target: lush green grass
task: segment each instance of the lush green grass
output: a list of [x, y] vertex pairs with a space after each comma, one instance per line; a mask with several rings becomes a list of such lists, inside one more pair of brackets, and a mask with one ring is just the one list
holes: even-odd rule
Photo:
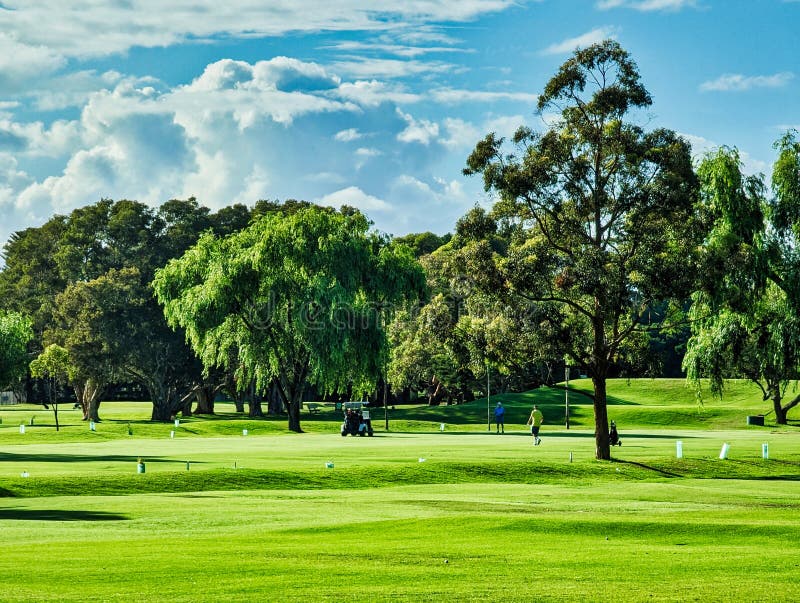
[[4, 545], [0, 566], [0, 590], [7, 601], [169, 601], [232, 600], [236, 601], [443, 600], [468, 601], [601, 600], [613, 593], [613, 600], [791, 601], [800, 586], [795, 562], [800, 551], [800, 530], [796, 521], [800, 488], [799, 483], [695, 481], [618, 483], [589, 478], [573, 484], [466, 484], [422, 485], [356, 490], [291, 490], [25, 499], [0, 511]]
[[[510, 413], [505, 436], [486, 432], [486, 400], [454, 407], [389, 409], [390, 432], [385, 431], [382, 408], [373, 414], [375, 438], [342, 438], [338, 433], [340, 415], [331, 409], [303, 417], [304, 435], [287, 432], [284, 418], [242, 419], [220, 405], [217, 417], [182, 419], [179, 426], [149, 423], [150, 404], [104, 403], [96, 433], [64, 406], [60, 433], [52, 427], [52, 413], [30, 407], [0, 407], [0, 601], [252, 601], [360, 601], [703, 600], [793, 600], [800, 587], [797, 557], [800, 552], [800, 427], [746, 427], [744, 416], [767, 410], [756, 389], [739, 383], [734, 396], [699, 403], [680, 381], [611, 382], [610, 416], [619, 422], [624, 446], [614, 449], [615, 462], [595, 462], [590, 400], [572, 393], [572, 429], [563, 427], [564, 390], [544, 389], [520, 395], [498, 396]], [[524, 423], [532, 403], [542, 405], [547, 419], [541, 446], [532, 446]], [[722, 443], [730, 444], [729, 459], [718, 459]], [[140, 456], [146, 464], [145, 474], [136, 473]], [[763, 443], [768, 445], [770, 459], [762, 459]], [[679, 439], [685, 458], [675, 458]], [[585, 380], [569, 384], [586, 389]]]

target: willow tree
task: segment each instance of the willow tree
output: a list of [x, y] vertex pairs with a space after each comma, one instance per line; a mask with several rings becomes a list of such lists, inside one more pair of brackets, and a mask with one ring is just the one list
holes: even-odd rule
[[519, 223], [520, 233], [505, 259], [495, 262], [508, 290], [535, 303], [554, 303], [563, 313], [563, 321], [572, 338], [567, 353], [570, 362], [587, 370], [593, 380], [596, 458], [610, 459], [605, 383], [613, 364], [625, 346], [647, 329], [656, 328], [650, 308], [657, 303], [688, 296], [692, 280], [691, 260], [696, 234], [693, 216], [696, 186], [688, 143], [668, 129], [646, 131], [634, 122], [637, 112], [650, 106], [652, 101], [629, 54], [612, 40], [574, 52], [547, 84], [538, 101], [538, 111], [557, 114], [543, 134], [522, 126], [513, 137], [517, 152], [507, 151], [505, 141], [492, 133], [479, 143], [467, 161], [466, 174], [483, 174], [485, 188], [500, 195], [493, 213]]
[[800, 404], [800, 394], [786, 399], [787, 388], [800, 374], [800, 256], [800, 145], [791, 131], [776, 143], [779, 155], [773, 169], [771, 198], [762, 175], [745, 175], [738, 151], [724, 147], [709, 153], [699, 167], [702, 209], [711, 227], [703, 246], [701, 282], [692, 299], [692, 336], [689, 340], [684, 364], [689, 380], [699, 386], [701, 378], [708, 378], [712, 395], [722, 396], [726, 378], [748, 378], [761, 389], [764, 401], [769, 401], [777, 424], [786, 424], [788, 411]]
[[300, 407], [307, 384], [313, 384], [322, 392], [344, 391], [351, 385], [355, 391], [370, 391], [384, 371], [387, 354], [385, 328], [387, 316], [395, 305], [411, 297], [419, 296], [424, 290], [424, 274], [407, 247], [391, 245], [369, 230], [369, 222], [361, 213], [309, 206], [293, 212], [269, 212], [254, 221], [248, 228], [221, 239], [207, 233], [183, 257], [172, 261], [157, 273], [153, 286], [170, 324], [185, 329], [188, 341], [207, 367], [235, 368], [238, 383], [254, 383], [262, 393], [274, 382], [288, 413], [288, 429], [300, 432]]

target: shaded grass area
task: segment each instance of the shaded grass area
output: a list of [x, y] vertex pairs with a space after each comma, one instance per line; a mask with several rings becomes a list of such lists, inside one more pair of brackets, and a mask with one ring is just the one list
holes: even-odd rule
[[[181, 418], [177, 428], [171, 423], [151, 423], [150, 416], [152, 407], [150, 403], [107, 402], [100, 406], [102, 421], [93, 433], [78, 411], [62, 405], [60, 414], [61, 431], [55, 431], [52, 413], [39, 406], [27, 405], [0, 408], [0, 443], [94, 442], [128, 438], [166, 438], [173, 429], [176, 437], [228, 437], [238, 435], [246, 428], [251, 435], [290, 434], [286, 417], [278, 415], [255, 419], [234, 411], [231, 403], [216, 403], [217, 414]], [[608, 415], [622, 428], [719, 429], [746, 428], [746, 415], [766, 413], [766, 426], [775, 427], [770, 415], [770, 408], [755, 385], [741, 380], [728, 382], [722, 399], [713, 399], [707, 392], [702, 401], [698, 401], [695, 391], [682, 379], [613, 379], [608, 381]], [[488, 402], [485, 398], [461, 405], [431, 407], [424, 405], [399, 406], [388, 409], [371, 409], [373, 428], [384, 431], [386, 418], [394, 431], [433, 432], [444, 422], [448, 430], [468, 432], [486, 430], [487, 412], [499, 401], [506, 407], [506, 425], [524, 425], [534, 403], [544, 412], [546, 426], [563, 425], [565, 421], [565, 393], [563, 384], [557, 387], [544, 387], [527, 392], [493, 395]], [[594, 428], [590, 379], [570, 380], [570, 423], [573, 428]], [[330, 404], [323, 404], [316, 413], [302, 411], [302, 430], [311, 433], [337, 432], [343, 415]], [[800, 406], [789, 412], [790, 428], [800, 428]], [[19, 433], [19, 424], [27, 426], [25, 435]], [[790, 385], [789, 394], [795, 389]]]
[[616, 482], [645, 481], [674, 478], [800, 481], [800, 462], [772, 460], [768, 461], [727, 460], [722, 467], [719, 461], [698, 459], [662, 459], [645, 462], [628, 461], [563, 463], [541, 462], [429, 462], [390, 466], [357, 466], [342, 470], [331, 469], [282, 471], [246, 469], [216, 469], [148, 474], [102, 474], [88, 479], [84, 476], [45, 476], [34, 479], [19, 478], [3, 480], [0, 497], [78, 496], [99, 495], [125, 495], [137, 493], [169, 493], [215, 491], [292, 489], [301, 490], [335, 489], [347, 490], [389, 487], [402, 485], [477, 483], [564, 484], [579, 485], [597, 479], [611, 480]]

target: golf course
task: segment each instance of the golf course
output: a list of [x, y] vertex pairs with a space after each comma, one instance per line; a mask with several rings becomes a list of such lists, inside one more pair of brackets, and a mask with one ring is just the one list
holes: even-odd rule
[[[588, 379], [570, 382], [570, 429], [565, 428], [565, 389], [546, 388], [453, 406], [405, 406], [371, 409], [374, 437], [340, 437], [341, 411], [327, 404], [317, 412], [302, 411], [303, 434], [287, 431], [284, 417], [245, 419], [223, 402], [214, 416], [179, 419], [178, 423], [151, 423], [149, 403], [107, 402], [94, 429], [65, 404], [60, 411], [61, 430], [55, 430], [52, 412], [31, 404], [0, 407], [0, 469], [2, 546], [0, 601], [441, 601], [623, 600], [628, 601], [792, 601], [800, 590], [800, 429], [797, 415], [785, 427], [748, 425], [745, 419], [766, 409], [755, 386], [732, 381], [722, 399], [698, 400], [683, 380], [610, 380], [609, 415], [619, 427], [622, 446], [613, 448], [613, 461], [595, 461], [592, 413]], [[534, 447], [525, 422], [534, 402], [544, 411], [541, 445]], [[499, 402], [507, 408], [505, 435], [487, 423], [487, 406]]]

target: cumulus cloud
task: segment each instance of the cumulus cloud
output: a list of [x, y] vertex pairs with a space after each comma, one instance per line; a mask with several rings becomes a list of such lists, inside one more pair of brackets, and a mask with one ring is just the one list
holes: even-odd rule
[[[264, 118], [287, 125], [300, 116], [318, 113], [358, 110], [357, 106], [351, 103], [328, 98], [316, 93], [338, 86], [338, 77], [330, 75], [318, 65], [284, 57], [277, 57], [267, 61], [260, 61], [252, 65], [247, 62], [224, 59], [208, 65], [202, 74], [188, 85], [180, 87], [169, 95], [165, 102], [180, 116], [194, 116], [217, 112], [233, 115], [242, 131]], [[191, 129], [190, 119], [183, 123]]]
[[[0, 88], [6, 94], [25, 90], [35, 81], [43, 76], [56, 72], [66, 64], [66, 59], [59, 53], [43, 45], [27, 43], [7, 33], [0, 32]], [[3, 11], [4, 18], [8, 13]]]
[[439, 126], [434, 122], [423, 119], [417, 120], [411, 115], [403, 112], [398, 108], [397, 113], [407, 124], [406, 128], [397, 135], [397, 140], [401, 142], [410, 143], [418, 143], [427, 146], [439, 136]]
[[790, 72], [782, 72], [770, 75], [747, 76], [740, 74], [725, 74], [716, 79], [707, 81], [700, 85], [700, 91], [746, 91], [755, 88], [777, 88], [785, 86], [794, 78], [794, 74]]
[[375, 196], [366, 193], [358, 187], [354, 186], [350, 186], [333, 192], [316, 199], [315, 202], [321, 205], [335, 207], [339, 207], [343, 205], [351, 206], [361, 210], [366, 213], [377, 212], [389, 212], [393, 209], [389, 203]]
[[[260, 198], [304, 197], [336, 205], [346, 203], [384, 216], [384, 224], [402, 224], [386, 195], [416, 190], [415, 201], [401, 200], [413, 215], [424, 196], [419, 187], [391, 185], [385, 173], [414, 173], [422, 164], [431, 170], [445, 155], [432, 149], [438, 141], [441, 126], [433, 120], [414, 117], [387, 98], [379, 103], [344, 100], [362, 81], [341, 81], [338, 75], [316, 64], [282, 57], [255, 63], [225, 59], [211, 63], [187, 84], [171, 87], [150, 78], [123, 77], [115, 73], [84, 72], [77, 80], [99, 84], [101, 88], [87, 94], [79, 115], [73, 120], [18, 122], [13, 117], [17, 102], [4, 102], [0, 116], [0, 201], [18, 216], [39, 220], [104, 197], [137, 199], [152, 204], [193, 195], [212, 208], [236, 202], [251, 204]], [[416, 101], [377, 80], [360, 87], [375, 96], [401, 94], [395, 98]], [[370, 138], [371, 144], [361, 144], [350, 153], [341, 153], [341, 144]], [[438, 185], [429, 174], [431, 191], [457, 190], [456, 184]], [[414, 152], [398, 152], [397, 140], [418, 145]], [[451, 123], [448, 145], [454, 145], [456, 123]], [[15, 224], [8, 223], [2, 235], [6, 237]], [[37, 170], [42, 161], [50, 164], [47, 170]], [[448, 227], [444, 222], [454, 216], [441, 217], [443, 231]]]
[[578, 48], [584, 48], [609, 38], [614, 39], [616, 36], [616, 29], [612, 27], [599, 27], [578, 36], [571, 38], [552, 44], [539, 52], [545, 55], [553, 55], [570, 53], [574, 51]]

